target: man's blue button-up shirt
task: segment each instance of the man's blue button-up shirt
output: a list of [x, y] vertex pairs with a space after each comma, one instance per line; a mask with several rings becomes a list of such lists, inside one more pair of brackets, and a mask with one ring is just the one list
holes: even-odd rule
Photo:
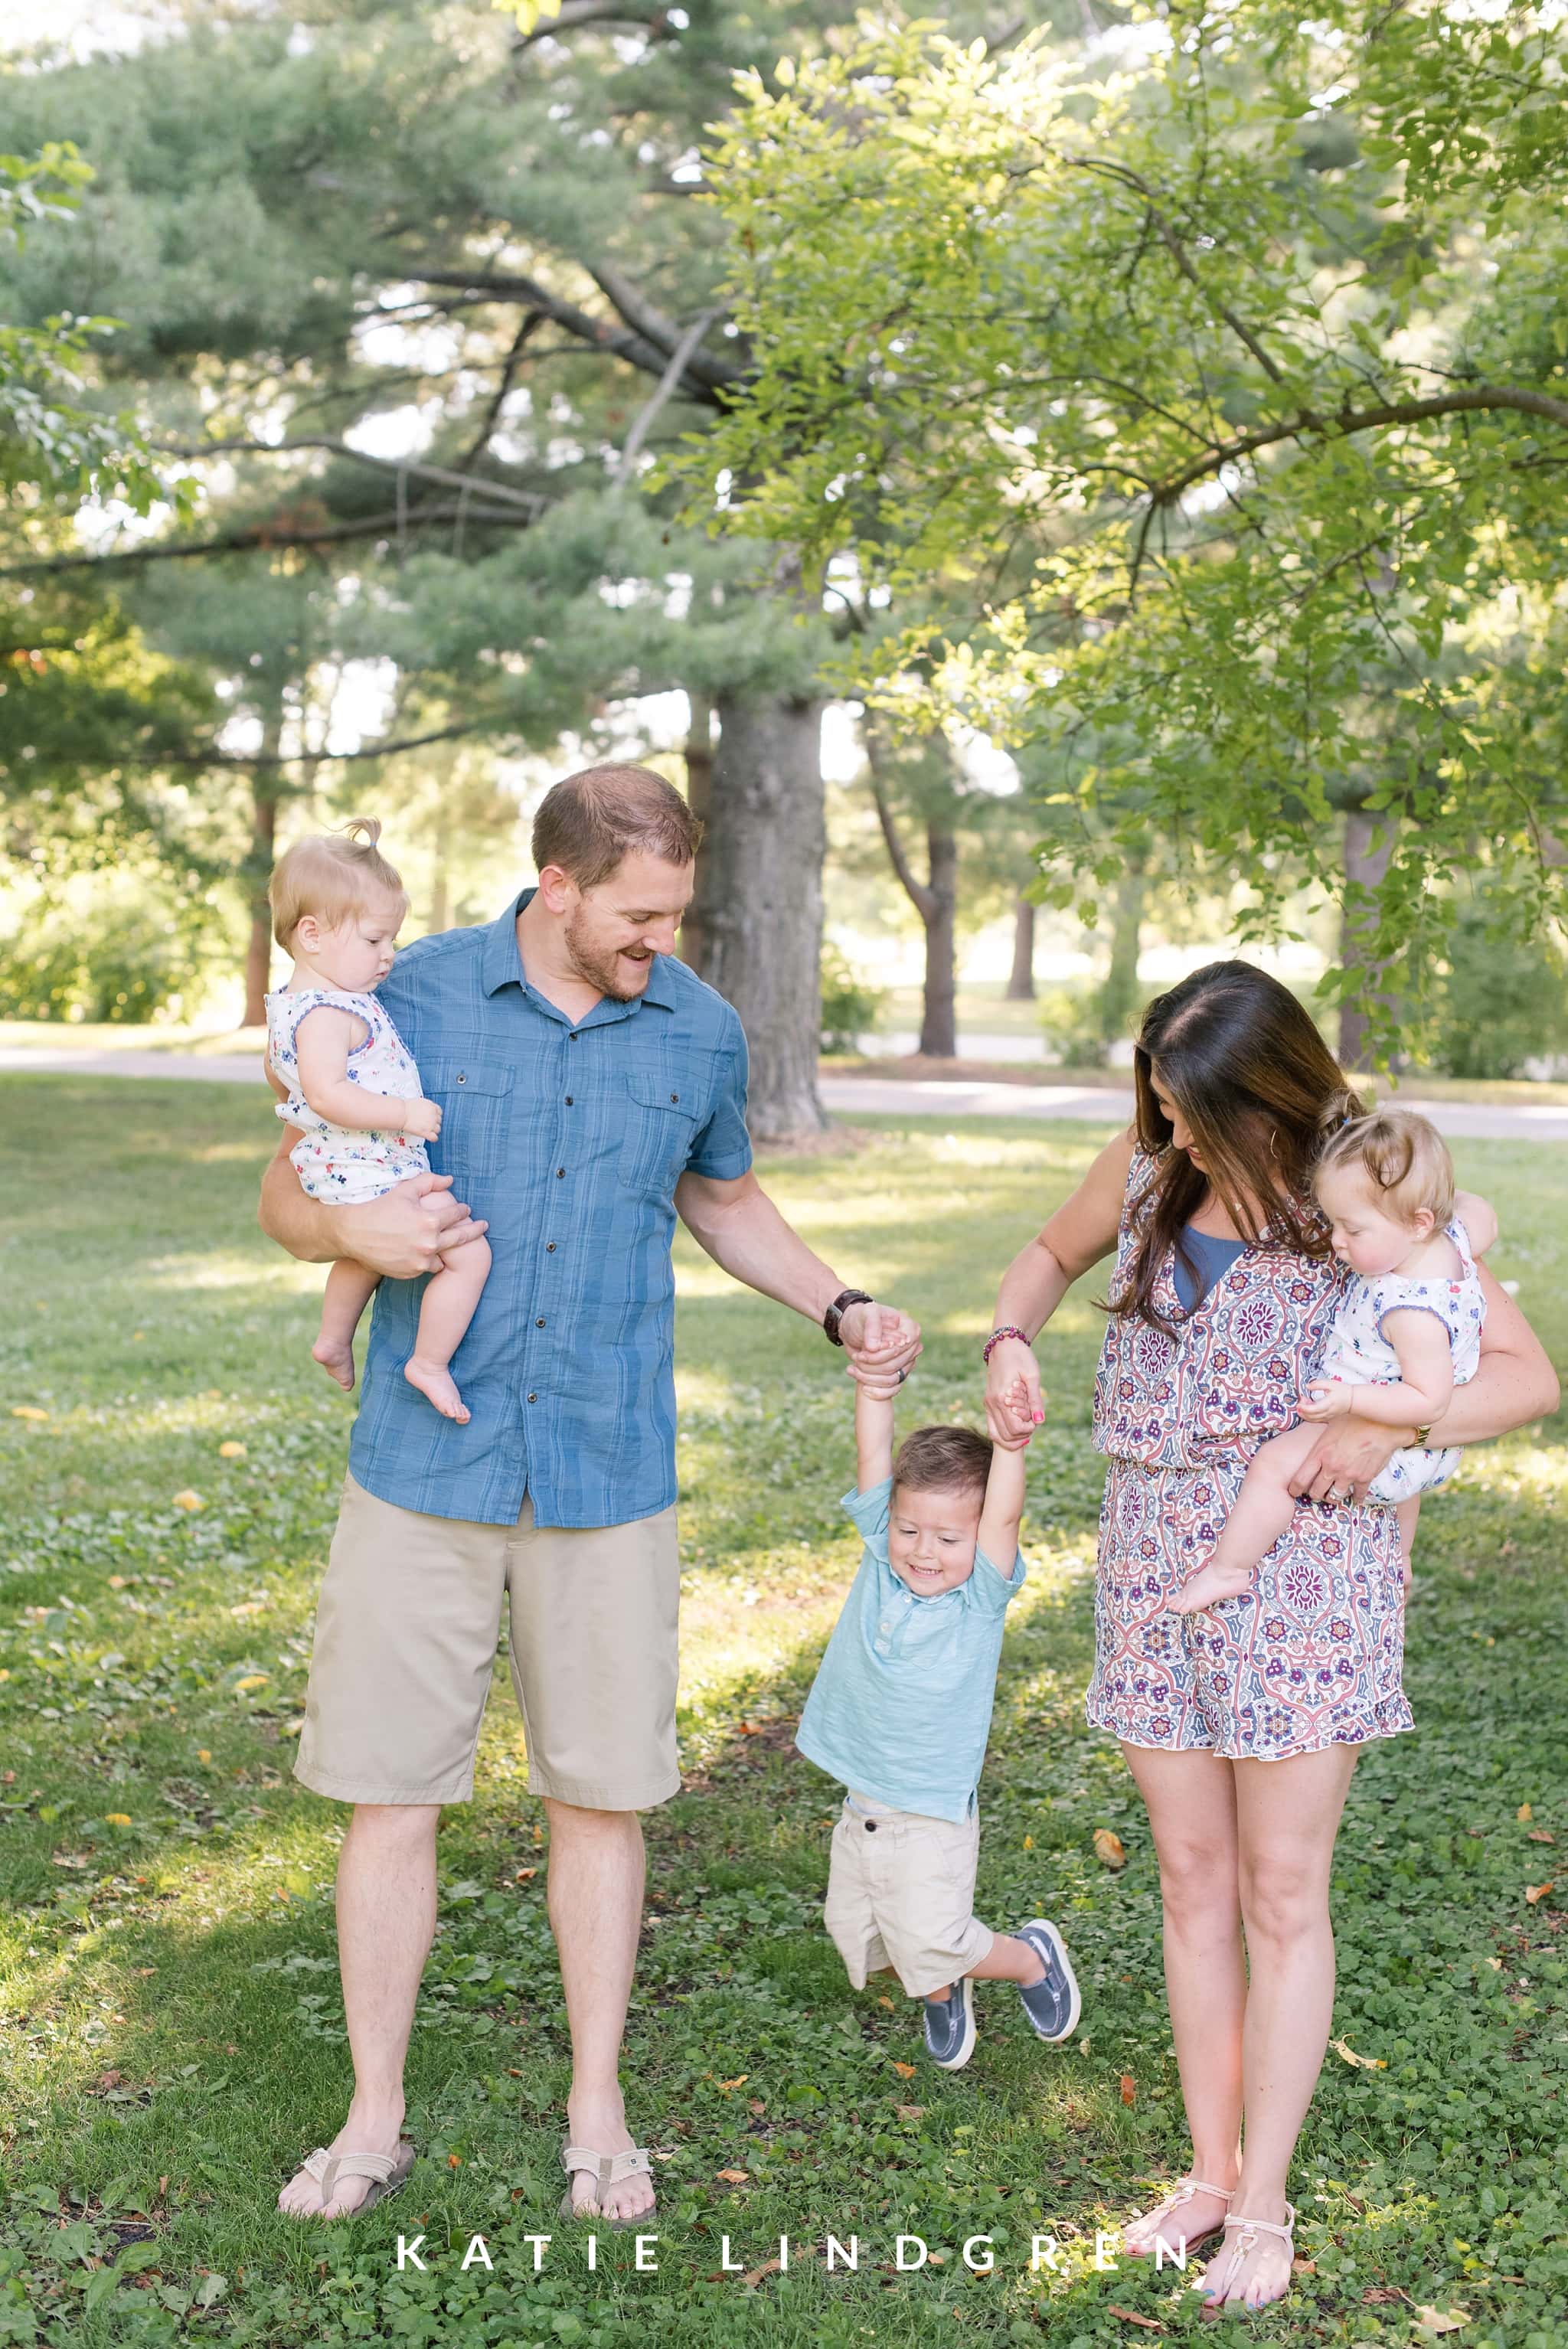
[[655, 1515], [676, 1499], [672, 1245], [675, 1185], [687, 1169], [717, 1180], [739, 1177], [752, 1163], [745, 1120], [748, 1052], [735, 1010], [676, 959], [655, 957], [643, 996], [625, 1003], [604, 999], [575, 1024], [526, 981], [514, 926], [528, 890], [492, 925], [432, 936], [408, 947], [377, 992], [418, 1065], [423, 1090], [444, 1112], [430, 1163], [487, 1225], [494, 1260], [474, 1319], [450, 1365], [471, 1422], [452, 1423], [404, 1380], [425, 1282], [384, 1280], [378, 1289], [349, 1465], [359, 1485], [394, 1506], [460, 1520], [512, 1525], [528, 1493], [540, 1526], [595, 1528]]

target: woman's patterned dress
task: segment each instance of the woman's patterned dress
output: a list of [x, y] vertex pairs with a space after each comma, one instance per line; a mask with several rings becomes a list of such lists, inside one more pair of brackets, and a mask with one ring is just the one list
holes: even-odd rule
[[[1280, 1758], [1398, 1733], [1413, 1725], [1402, 1690], [1403, 1599], [1397, 1521], [1391, 1508], [1298, 1506], [1292, 1526], [1261, 1562], [1253, 1591], [1188, 1617], [1168, 1612], [1166, 1600], [1211, 1552], [1258, 1444], [1296, 1422], [1295, 1401], [1316, 1366], [1346, 1285], [1341, 1267], [1264, 1243], [1247, 1247], [1184, 1319], [1168, 1260], [1161, 1269], [1155, 1301], [1176, 1327], [1171, 1336], [1132, 1317], [1109, 1320], [1096, 1381], [1093, 1442], [1110, 1462], [1100, 1519], [1094, 1671], [1087, 1703], [1088, 1721], [1131, 1744], [1165, 1750], [1206, 1749], [1226, 1758]], [[1129, 1284], [1142, 1203], [1157, 1167], [1139, 1151], [1130, 1169], [1111, 1293]]]

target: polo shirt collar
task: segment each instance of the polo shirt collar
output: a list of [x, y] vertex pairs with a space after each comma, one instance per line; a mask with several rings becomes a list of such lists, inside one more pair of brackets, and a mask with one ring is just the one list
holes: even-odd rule
[[[497, 920], [487, 926], [481, 961], [483, 992], [491, 998], [507, 985], [523, 986], [524, 975], [515, 933], [517, 916], [537, 893], [532, 885], [520, 892]], [[613, 1011], [633, 1011], [647, 1001], [672, 1012], [675, 1008], [675, 990], [668, 978], [665, 957], [655, 956], [648, 982], [641, 997], [625, 1005], [606, 1006]]]

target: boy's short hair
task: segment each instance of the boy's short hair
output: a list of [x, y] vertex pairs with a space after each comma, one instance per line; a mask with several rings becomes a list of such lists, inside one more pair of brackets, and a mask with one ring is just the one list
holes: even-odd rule
[[1452, 1217], [1456, 1179], [1450, 1154], [1441, 1137], [1427, 1119], [1409, 1110], [1388, 1109], [1347, 1121], [1330, 1137], [1320, 1153], [1314, 1170], [1315, 1181], [1327, 1172], [1359, 1172], [1381, 1195], [1382, 1205], [1398, 1218], [1408, 1222], [1424, 1208], [1430, 1211], [1439, 1229]]
[[409, 898], [397, 869], [380, 854], [377, 845], [382, 828], [377, 819], [353, 818], [341, 833], [304, 837], [289, 848], [273, 867], [267, 889], [277, 945], [288, 952], [301, 920], [310, 915], [329, 926], [367, 910], [375, 893], [381, 892], [399, 902], [406, 915]]
[[965, 1425], [933, 1424], [911, 1432], [900, 1447], [893, 1466], [892, 1481], [895, 1490], [960, 1490], [985, 1495], [995, 1449], [991, 1438]]
[[606, 763], [581, 771], [553, 784], [540, 803], [532, 826], [531, 847], [537, 872], [553, 864], [567, 874], [580, 890], [593, 888], [610, 876], [629, 852], [642, 850], [683, 867], [693, 863], [704, 834], [702, 823], [676, 788], [655, 771], [634, 764]]

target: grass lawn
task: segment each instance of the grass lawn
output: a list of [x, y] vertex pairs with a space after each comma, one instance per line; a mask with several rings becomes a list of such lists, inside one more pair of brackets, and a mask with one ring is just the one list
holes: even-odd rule
[[[526, 1796], [518, 1723], [503, 1677], [487, 1723], [476, 1799], [443, 1824], [441, 1922], [412, 2044], [410, 2128], [425, 2158], [401, 2199], [331, 2231], [288, 2225], [272, 2207], [281, 2177], [337, 2125], [347, 2074], [332, 1942], [331, 1878], [343, 1816], [288, 1775], [349, 1414], [306, 1357], [321, 1279], [260, 1240], [253, 1200], [273, 1122], [243, 1088], [0, 1076], [0, 1232], [5, 1266], [0, 1541], [0, 2343], [164, 2343], [663, 2344], [691, 2349], [1049, 2341], [1072, 2349], [1198, 2331], [1180, 2275], [1094, 2267], [1095, 2243], [1186, 2156], [1160, 1975], [1158, 1887], [1144, 1819], [1119, 1755], [1083, 1727], [1099, 1465], [1086, 1441], [1097, 1319], [1087, 1292], [1071, 1299], [1042, 1347], [1053, 1414], [1032, 1462], [1028, 1589], [1011, 1615], [984, 1802], [981, 1912], [1003, 1926], [1045, 1910], [1067, 1930], [1086, 1995], [1081, 2038], [1067, 2051], [1040, 2048], [1003, 1985], [982, 1987], [980, 2048], [961, 2076], [932, 2072], [903, 2001], [850, 1991], [819, 1920], [835, 1790], [790, 1750], [790, 1728], [856, 1553], [835, 1504], [852, 1474], [849, 1392], [821, 1340], [681, 1249], [682, 1487], [686, 1579], [682, 1797], [649, 1818], [650, 1911], [626, 2055], [634, 2120], [659, 2155], [659, 2272], [636, 2273], [632, 2239], [602, 2233], [592, 2275], [582, 2233], [555, 2220], [566, 2044], [545, 1913], [542, 1807]], [[1558, 2349], [1568, 2296], [1563, 1894], [1542, 1891], [1564, 1855], [1563, 1432], [1553, 1425], [1482, 1454], [1429, 1513], [1411, 1608], [1408, 1681], [1418, 1733], [1369, 1748], [1354, 1784], [1336, 1876], [1341, 1984], [1331, 2051], [1295, 2174], [1303, 2272], [1291, 2302], [1252, 2326], [1264, 2342], [1414, 2343], [1434, 2312], [1468, 2344]], [[908, 1412], [935, 1418], [978, 1408], [978, 1350], [999, 1266], [1086, 1167], [1098, 1129], [942, 1122], [878, 1130], [857, 1155], [779, 1164], [770, 1178], [782, 1205], [846, 1273], [920, 1312], [929, 1341]], [[1561, 1359], [1568, 1358], [1568, 1155], [1550, 1145], [1465, 1143], [1460, 1175], [1497, 1201], [1505, 1236], [1495, 1258]], [[827, 2271], [828, 2235], [861, 2239], [859, 2272]], [[424, 2234], [428, 2272], [395, 2269], [398, 2232]], [[929, 2244], [923, 2271], [892, 2271], [900, 2232]], [[971, 2278], [960, 2247], [994, 2237], [995, 2272]], [[1027, 2272], [1032, 2235], [1057, 2238], [1058, 2268]], [[1118, 1872], [1095, 1857], [1099, 1827], [1127, 1847]], [[766, 2270], [782, 2231], [794, 2245], [787, 2276]], [[553, 2235], [536, 2276], [528, 2236]]]

